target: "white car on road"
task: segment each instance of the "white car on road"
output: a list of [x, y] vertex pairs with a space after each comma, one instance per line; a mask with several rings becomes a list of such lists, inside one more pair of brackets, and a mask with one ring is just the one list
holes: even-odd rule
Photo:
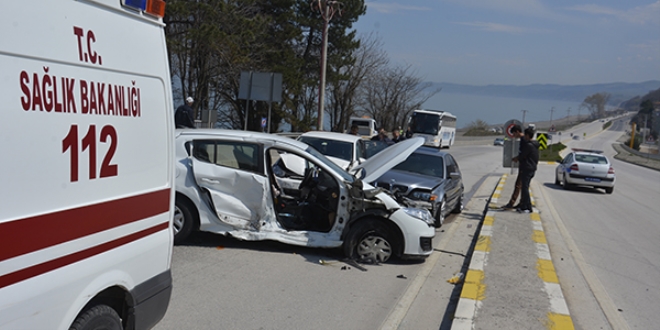
[[571, 187], [579, 185], [584, 186], [591, 186], [595, 188], [604, 188], [605, 192], [609, 194], [613, 192], [616, 178], [614, 169], [608, 158], [602, 154], [602, 151], [574, 148], [570, 152], [557, 167], [555, 175], [555, 184], [559, 185], [563, 185], [564, 189], [570, 189]]
[[432, 240], [435, 234], [433, 218], [427, 210], [408, 208], [401, 205], [387, 191], [366, 184], [407, 158], [423, 141], [419, 139], [411, 139], [393, 146], [359, 165], [355, 170], [361, 175], [359, 179], [349, 174], [307, 144], [277, 135], [231, 130], [177, 130], [175, 147], [176, 153], [176, 210], [173, 228], [176, 242], [181, 242], [194, 230], [229, 235], [242, 240], [273, 240], [300, 246], [328, 248], [342, 247], [347, 257], [384, 263], [393, 256], [406, 257], [426, 257], [432, 253]]
[[385, 142], [367, 140], [359, 136], [341, 133], [321, 131], [310, 131], [299, 136], [297, 140], [305, 143], [313, 147], [343, 169], [349, 172], [354, 168], [372, 156], [388, 147]]

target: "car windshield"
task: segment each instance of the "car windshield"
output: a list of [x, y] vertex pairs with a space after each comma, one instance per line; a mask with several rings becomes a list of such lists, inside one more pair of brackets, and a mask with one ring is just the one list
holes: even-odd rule
[[419, 174], [440, 178], [444, 178], [444, 173], [443, 158], [441, 157], [417, 153], [412, 153], [405, 161], [394, 167], [394, 169]]
[[364, 158], [367, 159], [371, 157], [380, 152], [388, 147], [388, 143], [381, 141], [374, 141], [368, 140], [370, 141], [365, 141], [365, 153]]
[[315, 137], [301, 136], [299, 140], [311, 146], [317, 150], [324, 155], [339, 158], [348, 161], [352, 161], [353, 149], [353, 144], [349, 142], [333, 140], [322, 138]]
[[348, 173], [343, 169], [330, 160], [314, 148], [310, 146], [306, 151], [313, 156], [320, 162], [324, 164], [329, 167], [339, 175], [340, 175], [345, 182], [351, 183], [354, 181], [354, 177]]
[[604, 156], [594, 155], [576, 154], [575, 157], [576, 161], [584, 163], [595, 164], [608, 164], [607, 160]]

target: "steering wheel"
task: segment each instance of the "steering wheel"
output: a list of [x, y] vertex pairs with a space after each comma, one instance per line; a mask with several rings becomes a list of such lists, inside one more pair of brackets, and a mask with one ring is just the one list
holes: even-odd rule
[[308, 168], [305, 170], [305, 174], [303, 179], [299, 185], [298, 189], [301, 190], [306, 187], [311, 186], [315, 171], [314, 168]]

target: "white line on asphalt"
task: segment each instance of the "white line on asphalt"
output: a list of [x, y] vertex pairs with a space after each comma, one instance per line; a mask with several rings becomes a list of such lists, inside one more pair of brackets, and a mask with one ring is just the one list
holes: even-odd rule
[[544, 197], [547, 206], [556, 222], [557, 226], [573, 257], [577, 265], [602, 309], [608, 321], [613, 329], [622, 330], [629, 330], [630, 327], [617, 310], [611, 298], [598, 278], [591, 267], [587, 263], [565, 225], [548, 197], [542, 189], [538, 189]]

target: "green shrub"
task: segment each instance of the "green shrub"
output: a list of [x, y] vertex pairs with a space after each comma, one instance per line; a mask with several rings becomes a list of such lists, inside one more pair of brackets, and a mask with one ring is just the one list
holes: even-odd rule
[[554, 161], [559, 162], [563, 159], [562, 158], [559, 154], [562, 150], [566, 148], [566, 145], [560, 143], [549, 145], [547, 149], [543, 150], [539, 150], [539, 160], [542, 161]]

